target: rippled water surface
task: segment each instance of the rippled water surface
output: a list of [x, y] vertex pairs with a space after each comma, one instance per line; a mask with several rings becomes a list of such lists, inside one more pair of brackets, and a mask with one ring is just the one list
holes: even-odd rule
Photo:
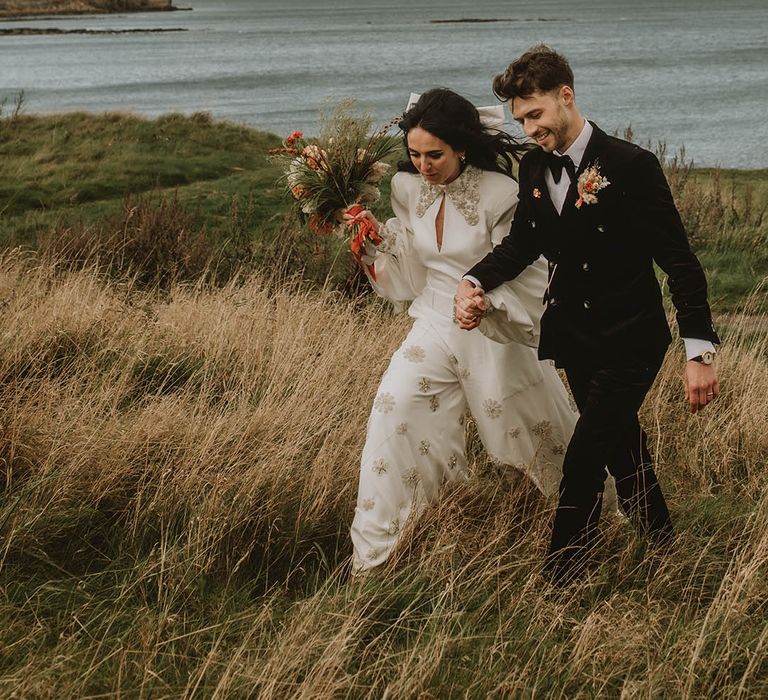
[[[28, 112], [130, 110], [152, 115], [170, 111], [202, 111], [282, 134], [297, 128], [311, 132], [317, 129], [318, 112], [325, 99], [352, 95], [382, 123], [401, 111], [409, 93], [437, 85], [452, 87], [479, 104], [493, 104], [490, 79], [528, 46], [543, 40], [567, 55], [575, 69], [578, 102], [583, 112], [610, 132], [631, 125], [638, 140], [665, 141], [672, 151], [683, 145], [697, 164], [747, 168], [768, 167], [768, 3], [764, 0], [676, 0], [647, 2], [598, 0], [585, 4], [554, 0], [527, 2], [492, 0], [459, 1], [367, 0], [175, 0], [194, 9], [188, 12], [100, 16], [0, 22], [0, 28], [26, 26], [74, 29], [185, 28], [187, 32], [167, 33], [0, 37], [0, 96], [10, 97], [23, 88]], [[491, 23], [434, 23], [463, 18], [490, 18], [505, 20]]]

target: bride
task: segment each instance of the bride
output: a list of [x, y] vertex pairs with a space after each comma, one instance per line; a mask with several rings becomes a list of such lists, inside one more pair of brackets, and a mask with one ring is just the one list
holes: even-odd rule
[[[443, 482], [467, 479], [464, 426], [467, 409], [471, 412], [484, 447], [492, 460], [524, 471], [546, 497], [557, 495], [564, 453], [577, 419], [556, 369], [537, 359], [536, 348], [548, 265], [542, 257], [521, 275], [486, 295], [491, 307], [477, 330], [461, 331], [453, 319], [453, 295], [461, 276], [507, 235], [517, 201], [517, 187], [511, 168], [525, 149], [502, 130], [503, 106], [478, 109], [458, 94], [443, 88], [427, 91], [408, 109], [398, 127], [403, 131], [409, 160], [401, 164], [391, 183], [393, 218], [382, 224], [367, 210], [356, 217], [370, 220], [382, 241], [375, 246], [367, 242], [365, 271], [376, 293], [396, 303], [410, 300], [409, 314], [415, 321], [405, 340], [393, 356], [376, 393], [361, 461], [358, 498], [351, 533], [354, 550], [353, 572], [359, 573], [383, 563], [392, 551], [408, 518], [436, 497]], [[608, 483], [606, 498], [616, 500], [613, 485]]]

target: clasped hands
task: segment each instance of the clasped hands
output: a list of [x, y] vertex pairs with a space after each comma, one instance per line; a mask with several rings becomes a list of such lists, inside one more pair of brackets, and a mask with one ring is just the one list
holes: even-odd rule
[[470, 280], [462, 279], [458, 286], [454, 300], [454, 315], [455, 321], [460, 328], [464, 330], [471, 330], [478, 327], [483, 316], [487, 309], [487, 303], [483, 289], [475, 285]]
[[[686, 362], [684, 378], [685, 398], [692, 413], [696, 413], [704, 408], [719, 395], [719, 386], [715, 365], [706, 365], [693, 361]], [[483, 315], [487, 308], [487, 302], [482, 288], [478, 287], [468, 280], [463, 279], [458, 286], [454, 301], [454, 313], [455, 321], [461, 329], [470, 330], [478, 327]]]

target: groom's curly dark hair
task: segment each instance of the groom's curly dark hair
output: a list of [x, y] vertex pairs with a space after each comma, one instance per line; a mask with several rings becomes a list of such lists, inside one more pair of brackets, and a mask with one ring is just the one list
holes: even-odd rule
[[574, 88], [574, 78], [572, 70], [566, 58], [546, 45], [540, 44], [529, 49], [516, 60], [502, 73], [496, 76], [493, 81], [493, 90], [498, 99], [505, 101], [519, 97], [526, 98], [537, 92], [548, 92], [564, 85]]

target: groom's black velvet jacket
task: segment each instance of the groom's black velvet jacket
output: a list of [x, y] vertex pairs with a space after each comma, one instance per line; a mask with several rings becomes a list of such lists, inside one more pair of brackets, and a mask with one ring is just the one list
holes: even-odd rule
[[546, 155], [540, 148], [525, 155], [519, 168], [519, 201], [510, 233], [494, 250], [468, 272], [488, 291], [513, 278], [542, 254], [549, 260], [550, 285], [544, 301], [547, 305], [541, 324], [540, 359], [554, 359], [559, 364], [590, 359], [606, 365], [649, 364], [661, 359], [671, 340], [653, 261], [667, 274], [681, 336], [720, 342], [713, 327], [707, 299], [707, 284], [701, 265], [689, 246], [686, 234], [658, 159], [650, 152], [628, 142], [607, 135], [593, 124], [593, 131], [576, 175], [595, 165], [610, 184], [597, 193], [597, 202], [576, 207], [578, 196], [576, 182], [572, 182], [560, 215], [555, 211], [545, 181]]

